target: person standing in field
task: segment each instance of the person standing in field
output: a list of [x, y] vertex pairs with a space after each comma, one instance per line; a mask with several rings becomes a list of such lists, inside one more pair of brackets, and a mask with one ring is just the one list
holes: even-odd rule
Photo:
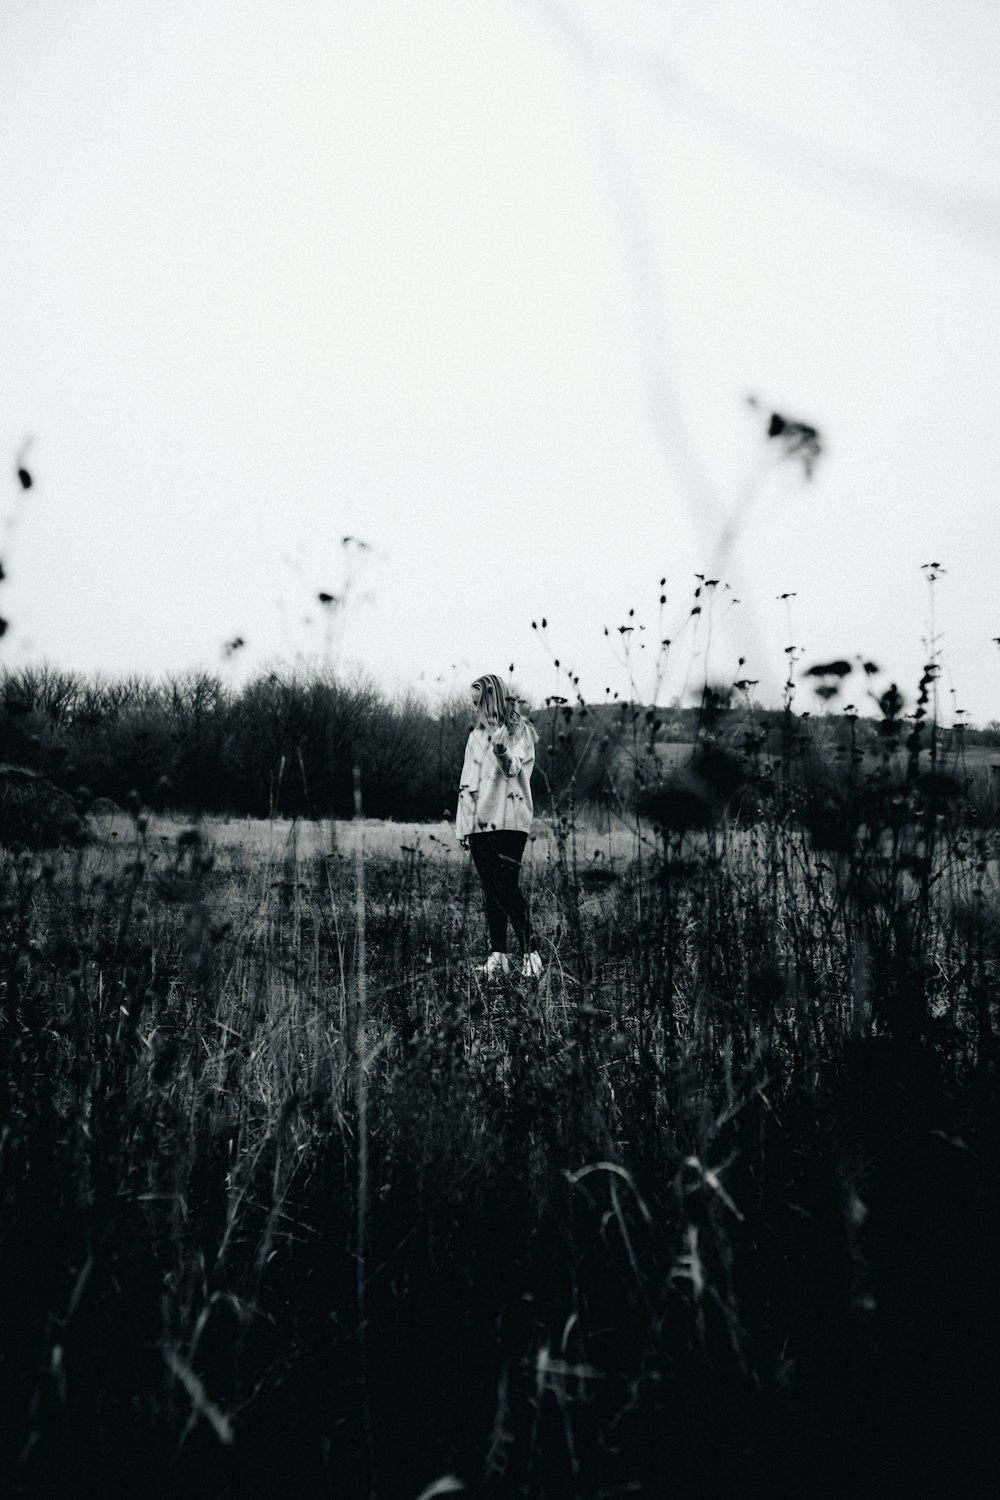
[[463, 848], [470, 850], [483, 890], [491, 954], [479, 969], [488, 978], [510, 971], [507, 950], [508, 926], [512, 925], [522, 950], [522, 975], [537, 980], [544, 967], [533, 936], [528, 902], [520, 889], [521, 862], [533, 818], [533, 804], [530, 783], [538, 734], [521, 713], [500, 677], [488, 673], [472, 683], [472, 705], [477, 716], [468, 740], [461, 777], [455, 832]]

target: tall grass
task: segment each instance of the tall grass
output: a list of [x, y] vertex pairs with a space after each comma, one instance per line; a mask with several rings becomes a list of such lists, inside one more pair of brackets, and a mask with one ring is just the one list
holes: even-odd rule
[[572, 768], [593, 743], [583, 704], [561, 703], [563, 770], [527, 870], [547, 970], [540, 985], [481, 984], [471, 968], [483, 945], [479, 896], [459, 851], [425, 835], [373, 853], [361, 839], [240, 845], [210, 821], [168, 836], [136, 800], [124, 836], [69, 851], [3, 854], [0, 1119], [2, 1456], [11, 1494], [52, 1495], [79, 1486], [110, 1496], [416, 1496], [440, 1479], [480, 1494], [550, 1496], [898, 1493], [984, 1495], [996, 1472], [1000, 1151], [995, 1108], [1000, 930], [997, 834], [968, 796], [958, 761], [911, 742], [890, 697], [871, 747], [848, 717], [844, 754], [802, 725], [737, 725], [706, 698], [690, 765], [673, 772], [656, 753], [656, 722], [637, 714], [627, 781], [616, 749], [608, 785], [632, 787], [630, 835], [581, 809]]

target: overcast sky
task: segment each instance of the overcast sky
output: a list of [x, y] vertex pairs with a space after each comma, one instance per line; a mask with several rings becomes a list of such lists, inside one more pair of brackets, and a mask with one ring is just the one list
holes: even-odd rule
[[[217, 665], [237, 681], [264, 662], [306, 654], [360, 662], [385, 683], [447, 684], [508, 667], [534, 696], [565, 690], [551, 658], [572, 666], [588, 699], [628, 688], [619, 648], [631, 641], [644, 697], [656, 641], [673, 639], [663, 700], [708, 675], [759, 678], [764, 701], [779, 702], [788, 644], [801, 648], [800, 668], [829, 657], [873, 657], [913, 700], [930, 622], [925, 562], [947, 567], [935, 588], [946, 713], [957, 704], [979, 723], [1000, 716], [1000, 400], [1000, 29], [992, 0], [369, 0], [0, 0], [0, 448], [6, 456], [3, 658], [114, 672]], [[771, 411], [817, 427], [825, 447], [811, 480], [764, 435]], [[711, 612], [691, 617], [696, 572], [721, 577]], [[863, 703], [864, 682], [850, 679], [845, 698]], [[36, 482], [20, 492], [19, 463]]]

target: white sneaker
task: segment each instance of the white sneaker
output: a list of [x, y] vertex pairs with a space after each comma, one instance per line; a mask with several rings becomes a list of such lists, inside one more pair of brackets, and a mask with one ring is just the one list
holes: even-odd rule
[[488, 979], [496, 977], [498, 973], [507, 974], [509, 970], [509, 963], [507, 954], [493, 950], [485, 963], [478, 966], [476, 971]]
[[522, 978], [539, 979], [543, 972], [543, 962], [540, 954], [534, 950], [524, 955], [522, 965]]

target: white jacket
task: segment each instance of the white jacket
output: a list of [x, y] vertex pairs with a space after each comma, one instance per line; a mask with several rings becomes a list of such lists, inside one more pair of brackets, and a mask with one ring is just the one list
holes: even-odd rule
[[525, 725], [510, 736], [506, 731], [494, 731], [493, 737], [481, 724], [473, 729], [468, 739], [460, 783], [455, 833], [459, 839], [471, 834], [500, 830], [530, 832], [533, 810], [530, 782], [535, 757], [533, 732]]

